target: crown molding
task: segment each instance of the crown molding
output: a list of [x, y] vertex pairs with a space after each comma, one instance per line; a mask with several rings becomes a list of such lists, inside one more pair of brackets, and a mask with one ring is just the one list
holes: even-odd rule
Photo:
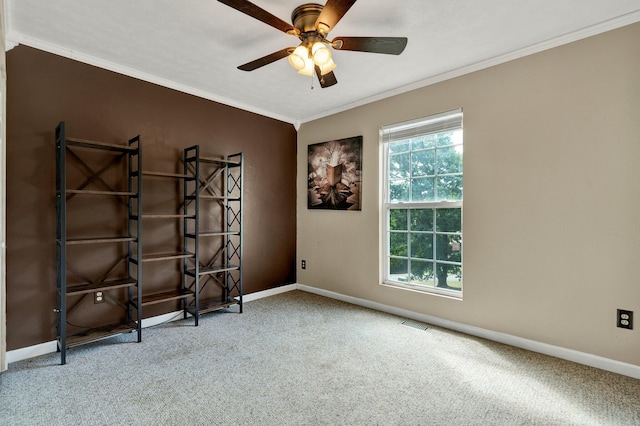
[[12, 29], [11, 16], [11, 8], [12, 0], [7, 0], [5, 4], [6, 34], [6, 50], [8, 51], [19, 44], [23, 44], [31, 47], [81, 62], [182, 92], [291, 124], [298, 130], [302, 124], [411, 91], [478, 71], [583, 39], [632, 24], [640, 21], [640, 11], [630, 13], [511, 52], [436, 75], [387, 91], [351, 102], [315, 115], [304, 117], [290, 117], [243, 103], [148, 73], [105, 60], [35, 38], [23, 34]]
[[388, 91], [352, 102], [319, 114], [299, 119], [298, 122], [302, 124], [355, 108], [361, 106], [408, 92], [458, 77], [498, 65], [570, 43], [629, 25], [640, 22], [640, 11], [636, 11], [575, 31], [520, 49], [443, 73]]
[[10, 42], [14, 45], [22, 44], [40, 50], [121, 74], [127, 76], [192, 95], [205, 99], [277, 120], [288, 123], [293, 124], [296, 119], [249, 105], [218, 95], [145, 72], [96, 57], [35, 38], [27, 36], [21, 33], [13, 31], [10, 35]]

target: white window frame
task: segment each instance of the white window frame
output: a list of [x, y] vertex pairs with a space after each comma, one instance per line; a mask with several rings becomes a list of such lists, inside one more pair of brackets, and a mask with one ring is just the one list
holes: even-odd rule
[[0, 197], [2, 201], [0, 201], [0, 373], [8, 368], [6, 352], [6, 77], [6, 46], [5, 1], [0, 0], [0, 47], [2, 51], [0, 54]]
[[[440, 133], [452, 129], [463, 129], [462, 117], [463, 117], [462, 108], [406, 122], [380, 127], [380, 140], [383, 153], [383, 168], [382, 175], [383, 179], [382, 210], [382, 242], [381, 259], [383, 267], [381, 281], [383, 285], [410, 289], [426, 293], [437, 294], [462, 299], [463, 289], [457, 290], [426, 286], [402, 281], [397, 281], [389, 279], [390, 271], [390, 257], [389, 225], [390, 211], [397, 208], [406, 209], [429, 209], [460, 208], [462, 214], [463, 206], [463, 199], [458, 201], [408, 202], [392, 202], [388, 199], [390, 191], [389, 160], [389, 134], [406, 134], [408, 139], [412, 136], [412, 132], [416, 132], [415, 136], [426, 134]], [[437, 234], [449, 234], [445, 232], [437, 232], [434, 225], [433, 233], [435, 250], [435, 238]], [[463, 261], [464, 251], [460, 263], [462, 276]], [[438, 260], [437, 263], [447, 263], [446, 261]], [[461, 173], [464, 177], [464, 168]], [[426, 133], [424, 129], [430, 129]], [[460, 235], [464, 233], [462, 228]]]

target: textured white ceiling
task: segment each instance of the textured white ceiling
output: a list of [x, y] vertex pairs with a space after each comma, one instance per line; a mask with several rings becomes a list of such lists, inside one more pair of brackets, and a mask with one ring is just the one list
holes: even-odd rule
[[[409, 40], [406, 50], [399, 56], [334, 50], [338, 85], [323, 89], [309, 77], [298, 75], [285, 59], [251, 72], [239, 71], [237, 66], [289, 46], [297, 46], [298, 40], [214, 0], [4, 0], [8, 43], [24, 44], [295, 124], [307, 121], [407, 90], [624, 25], [640, 21], [640, 0], [401, 0], [359, 0], [328, 36], [406, 36]], [[299, 0], [254, 0], [255, 4], [289, 23], [292, 9], [303, 3]]]

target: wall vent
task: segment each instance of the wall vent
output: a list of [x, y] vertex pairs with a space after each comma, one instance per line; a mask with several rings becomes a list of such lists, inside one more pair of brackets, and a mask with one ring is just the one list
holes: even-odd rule
[[402, 325], [420, 330], [424, 331], [428, 329], [428, 327], [426, 324], [409, 320], [403, 320], [401, 323]]

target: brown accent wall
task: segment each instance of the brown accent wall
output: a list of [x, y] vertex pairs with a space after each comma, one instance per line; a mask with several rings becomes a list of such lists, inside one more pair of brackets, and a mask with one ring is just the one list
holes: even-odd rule
[[[295, 282], [296, 211], [295, 198], [296, 152], [296, 132], [292, 125], [111, 72], [24, 46], [18, 46], [7, 53], [7, 346], [11, 350], [55, 339], [55, 248], [55, 153], [54, 130], [59, 121], [66, 121], [68, 136], [113, 143], [124, 143], [133, 136], [140, 134], [143, 151], [143, 170], [180, 171], [179, 159], [183, 148], [199, 143], [202, 155], [221, 156], [243, 151], [245, 156], [244, 199], [244, 282], [245, 294]], [[90, 225], [96, 208], [80, 203], [90, 214], [74, 216], [74, 226], [85, 231]], [[149, 241], [179, 241], [172, 233], [180, 231], [177, 226], [166, 226]], [[172, 303], [143, 312], [145, 317], [175, 310]], [[154, 207], [154, 199], [147, 197], [142, 205]], [[167, 196], [162, 190], [152, 190], [160, 198]], [[150, 271], [154, 275], [166, 277], [173, 275]]]

